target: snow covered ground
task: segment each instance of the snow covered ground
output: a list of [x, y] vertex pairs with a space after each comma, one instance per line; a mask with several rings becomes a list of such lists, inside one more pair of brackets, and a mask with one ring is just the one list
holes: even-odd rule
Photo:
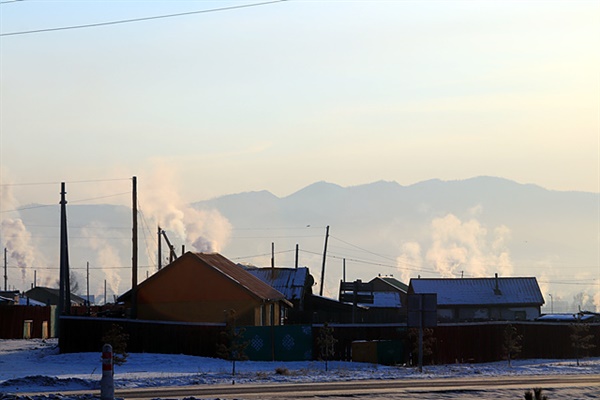
[[[325, 371], [325, 363], [316, 361], [298, 362], [261, 362], [245, 361], [236, 363], [237, 374], [235, 379], [237, 383], [300, 382], [319, 382], [368, 379], [429, 378], [476, 376], [576, 374], [600, 374], [600, 358], [582, 360], [579, 367], [574, 360], [516, 360], [510, 369], [505, 362], [478, 364], [457, 364], [433, 366], [426, 366], [421, 374], [415, 368], [403, 367], [394, 367], [352, 362], [329, 362], [329, 371]], [[101, 366], [100, 353], [86, 353], [60, 354], [56, 340], [35, 340], [0, 340], [0, 393], [59, 392], [74, 390], [98, 389], [101, 376]], [[181, 355], [149, 354], [131, 354], [123, 366], [115, 366], [115, 388], [133, 388], [227, 383], [231, 382], [231, 362], [218, 359]]]

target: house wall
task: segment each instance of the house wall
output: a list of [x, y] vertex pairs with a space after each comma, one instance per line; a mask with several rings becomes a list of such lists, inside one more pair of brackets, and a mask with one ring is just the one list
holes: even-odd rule
[[142, 286], [138, 288], [138, 319], [195, 322], [208, 322], [219, 323], [225, 321], [225, 311], [232, 309], [236, 311], [237, 324], [256, 325], [256, 309], [260, 308], [261, 302], [254, 297], [247, 291], [215, 269], [197, 262], [191, 262], [182, 258], [180, 263], [160, 272], [160, 279], [150, 279]]
[[485, 306], [465, 307], [448, 307], [438, 306], [438, 320], [443, 322], [460, 321], [471, 321], [494, 320], [504, 321], [527, 320], [533, 320], [540, 316], [540, 308], [535, 306], [527, 307], [489, 307]]

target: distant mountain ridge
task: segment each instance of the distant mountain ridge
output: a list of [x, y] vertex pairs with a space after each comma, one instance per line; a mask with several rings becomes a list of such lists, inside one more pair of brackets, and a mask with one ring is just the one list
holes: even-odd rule
[[[284, 197], [278, 197], [266, 190], [230, 194], [190, 204], [196, 210], [215, 210], [228, 220], [231, 227], [229, 238], [218, 250], [231, 260], [263, 266], [270, 266], [271, 246], [275, 248], [277, 266], [294, 266], [294, 246], [300, 246], [299, 264], [308, 266], [318, 281], [320, 272], [326, 226], [330, 227], [326, 282], [326, 287], [335, 288], [342, 274], [342, 259], [347, 259], [347, 279], [369, 279], [378, 274], [396, 274], [406, 280], [413, 276], [437, 277], [443, 274], [435, 258], [451, 258], [454, 273], [468, 272], [479, 262], [479, 273], [491, 274], [500, 271], [503, 264], [512, 264], [511, 276], [543, 276], [542, 284], [558, 296], [563, 292], [586, 288], [579, 286], [551, 286], [552, 282], [584, 277], [579, 282], [590, 282], [597, 277], [598, 266], [600, 194], [596, 193], [548, 190], [534, 184], [523, 184], [501, 178], [483, 176], [462, 180], [445, 181], [434, 179], [403, 186], [396, 182], [382, 181], [347, 187], [322, 181], [314, 183]], [[131, 209], [125, 206], [68, 204], [71, 263], [82, 269], [86, 263], [122, 265], [124, 269], [107, 273], [120, 274], [120, 284], [114, 275], [114, 282], [124, 292], [130, 279], [126, 266], [131, 265]], [[34, 244], [53, 267], [57, 265], [59, 207], [43, 207], [24, 211], [21, 217], [31, 233]], [[140, 250], [143, 259], [141, 273], [150, 272], [156, 263], [156, 226], [147, 226], [154, 216], [145, 215], [140, 220]], [[191, 243], [187, 243], [170, 231], [170, 237], [177, 250], [184, 244], [187, 250], [194, 250]], [[102, 249], [111, 249], [101, 257], [96, 253]]]

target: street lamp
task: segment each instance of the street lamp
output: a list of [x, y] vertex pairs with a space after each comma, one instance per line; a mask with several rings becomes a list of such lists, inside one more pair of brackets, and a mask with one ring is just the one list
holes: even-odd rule
[[551, 300], [551, 314], [553, 314], [553, 298], [552, 294], [548, 293], [550, 294], [548, 294]]

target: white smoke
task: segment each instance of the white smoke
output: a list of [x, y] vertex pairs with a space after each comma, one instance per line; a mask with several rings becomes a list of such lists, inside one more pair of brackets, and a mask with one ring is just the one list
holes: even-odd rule
[[[0, 234], [2, 245], [6, 248], [10, 264], [15, 264], [20, 271], [20, 283], [23, 288], [27, 287], [29, 282], [33, 282], [33, 269], [44, 261], [32, 242], [32, 236], [26, 227], [18, 212], [19, 203], [14, 195], [5, 172], [3, 170], [2, 177], [2, 181], [5, 185], [0, 186], [0, 202], [1, 208]], [[11, 217], [5, 216], [5, 214], [13, 216]]]
[[[416, 242], [408, 242], [402, 245], [401, 256], [397, 258], [398, 267], [401, 271], [405, 281], [409, 280], [410, 270], [407, 265], [411, 265], [418, 270], [425, 266], [431, 266], [441, 276], [447, 278], [461, 276], [481, 277], [490, 276], [497, 271], [500, 275], [509, 276], [513, 271], [513, 266], [508, 249], [507, 243], [510, 238], [510, 229], [503, 225], [494, 228], [491, 232], [477, 220], [473, 218], [463, 221], [453, 214], [449, 214], [443, 217], [432, 219], [430, 226], [431, 242], [425, 253], [425, 259], [424, 263], [421, 255], [423, 246]], [[471, 209], [469, 214], [473, 215], [481, 213], [481, 207]], [[413, 271], [412, 276], [417, 274]]]
[[207, 252], [220, 252], [231, 236], [231, 223], [216, 210], [199, 210], [195, 209], [181, 198], [179, 194], [177, 175], [174, 168], [158, 160], [152, 172], [147, 178], [148, 182], [139, 182], [144, 189], [140, 192], [140, 204], [144, 213], [155, 221], [162, 229], [176, 233], [186, 244], [191, 244], [196, 251]]
[[415, 272], [421, 269], [423, 262], [421, 254], [421, 247], [419, 243], [415, 242], [408, 242], [401, 245], [401, 256], [397, 257], [397, 267], [401, 275], [402, 282], [408, 282]]
[[21, 219], [3, 219], [1, 222], [1, 228], [4, 245], [6, 248], [10, 257], [21, 271], [22, 279], [22, 283], [25, 283], [28, 274], [28, 269], [35, 265], [36, 259], [33, 246], [31, 244], [31, 235], [26, 228]]
[[82, 229], [82, 235], [87, 238], [87, 244], [93, 252], [94, 257], [89, 260], [93, 269], [100, 268], [103, 276], [96, 279], [96, 289], [95, 293], [101, 293], [104, 289], [104, 280], [106, 280], [108, 296], [110, 299], [110, 294], [120, 294], [120, 285], [122, 278], [119, 272], [127, 269], [123, 264], [119, 253], [115, 246], [112, 245], [107, 238], [98, 235], [102, 232], [107, 233], [106, 229], [102, 229], [99, 223], [93, 223]]

